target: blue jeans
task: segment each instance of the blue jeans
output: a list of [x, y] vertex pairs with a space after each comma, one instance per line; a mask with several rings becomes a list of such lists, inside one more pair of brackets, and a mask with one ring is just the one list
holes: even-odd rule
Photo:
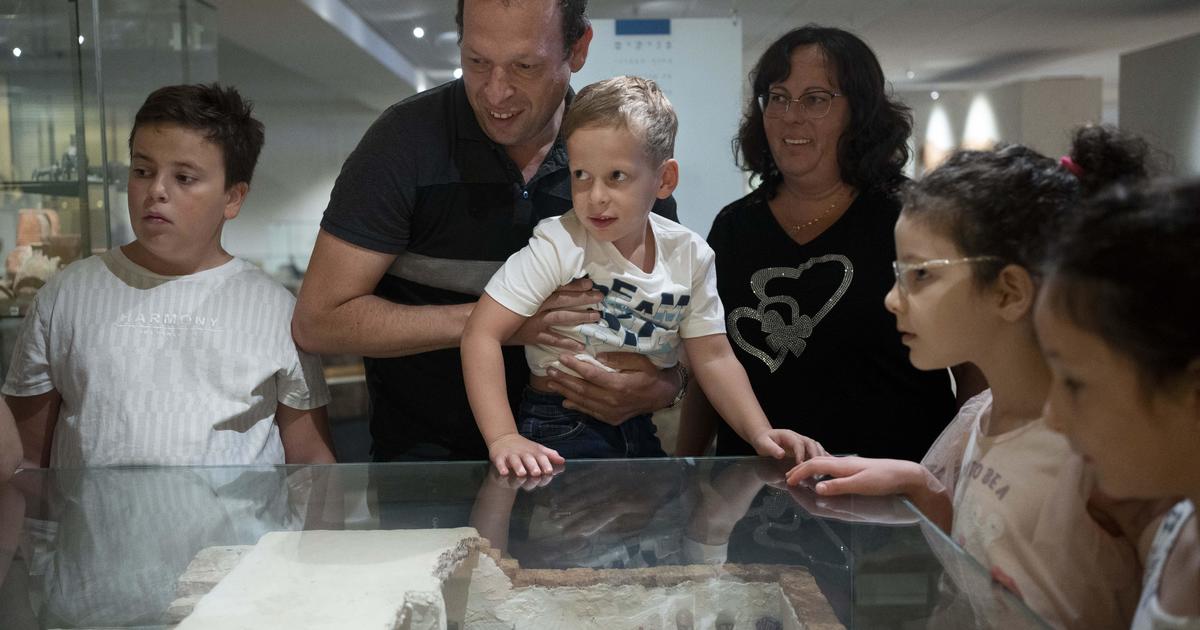
[[578, 411], [567, 409], [562, 406], [563, 396], [526, 387], [518, 410], [517, 427], [521, 435], [555, 450], [566, 459], [666, 457], [649, 414], [633, 417], [618, 426], [612, 426]]

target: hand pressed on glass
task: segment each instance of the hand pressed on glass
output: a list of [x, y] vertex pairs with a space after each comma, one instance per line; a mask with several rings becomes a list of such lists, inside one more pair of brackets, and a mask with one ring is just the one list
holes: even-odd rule
[[751, 444], [759, 455], [781, 459], [790, 453], [794, 455], [798, 463], [817, 457], [829, 455], [817, 441], [790, 430], [778, 429], [769, 429], [758, 434], [751, 440]]
[[565, 460], [556, 451], [515, 433], [500, 435], [488, 444], [489, 456], [500, 475], [514, 474], [519, 477], [528, 475], [536, 477], [544, 474], [548, 475], [554, 473], [554, 466], [564, 464]]

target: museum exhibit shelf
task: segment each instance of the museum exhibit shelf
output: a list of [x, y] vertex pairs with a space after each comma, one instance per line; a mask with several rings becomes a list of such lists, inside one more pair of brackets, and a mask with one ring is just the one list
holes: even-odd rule
[[0, 491], [0, 628], [330, 628], [476, 629], [548, 628], [744, 630], [858, 628], [1043, 628], [1031, 613], [906, 501], [890, 497], [818, 498], [809, 487], [789, 488], [782, 481], [785, 464], [754, 458], [571, 461], [556, 475], [525, 479], [499, 477], [483, 463], [342, 464], [333, 466], [124, 468], [22, 471]]
[[38, 288], [60, 269], [78, 259], [127, 241], [130, 235], [125, 192], [129, 159], [127, 144], [133, 116], [143, 100], [155, 87], [216, 79], [217, 16], [214, 7], [203, 0], [143, 0], [41, 1], [19, 0], [0, 13], [0, 32], [6, 48], [0, 58], [0, 261], [0, 317], [23, 317]]

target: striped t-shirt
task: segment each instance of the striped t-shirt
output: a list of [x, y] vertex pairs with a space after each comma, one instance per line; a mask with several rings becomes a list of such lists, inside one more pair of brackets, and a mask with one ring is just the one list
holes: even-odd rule
[[201, 465], [278, 464], [285, 460], [275, 416], [278, 403], [300, 410], [327, 405], [329, 396], [318, 358], [298, 351], [289, 333], [294, 297], [254, 265], [236, 258], [215, 268], [179, 277], [157, 275], [131, 262], [118, 248], [73, 264], [48, 282], [39, 292], [22, 327], [2, 392], [12, 396], [33, 396], [56, 390], [63, 398], [52, 442], [51, 465], [58, 468], [118, 465]]

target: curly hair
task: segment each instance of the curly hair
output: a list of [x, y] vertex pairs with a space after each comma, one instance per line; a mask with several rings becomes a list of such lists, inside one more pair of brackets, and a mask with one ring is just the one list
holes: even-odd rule
[[235, 88], [213, 84], [176, 85], [160, 88], [151, 93], [136, 113], [129, 139], [131, 151], [135, 134], [141, 127], [158, 124], [172, 124], [202, 132], [207, 140], [221, 149], [224, 163], [226, 189], [240, 182], [250, 183], [265, 138], [264, 125], [252, 115], [252, 103], [243, 99]]
[[815, 44], [821, 48], [836, 74], [838, 89], [846, 96], [851, 116], [838, 145], [838, 164], [842, 180], [860, 190], [894, 191], [904, 179], [902, 169], [911, 156], [907, 141], [912, 131], [911, 109], [888, 95], [880, 63], [869, 46], [855, 35], [840, 29], [810, 24], [788, 32], [768, 47], [749, 74], [752, 89], [733, 147], [736, 161], [742, 169], [755, 175], [760, 181], [760, 189], [770, 198], [774, 197], [782, 176], [770, 151], [757, 98], [767, 93], [771, 85], [786, 79], [791, 71], [791, 54], [797, 47]]
[[1195, 257], [1200, 248], [1200, 179], [1180, 182], [1122, 183], [1085, 202], [1070, 222], [1063, 238], [1053, 245], [1045, 269], [1048, 287], [1043, 299], [1053, 311], [1063, 315], [1080, 328], [1104, 339], [1114, 350], [1134, 361], [1144, 391], [1150, 392], [1153, 385], [1165, 385], [1184, 372], [1200, 355], [1200, 302], [1195, 293], [1200, 284], [1200, 270]]
[[[585, 14], [588, 0], [557, 0], [563, 17], [562, 32], [564, 47], [564, 56], [569, 55], [572, 47], [583, 35], [591, 24]], [[461, 44], [463, 36], [463, 23], [464, 0], [457, 0], [457, 5], [455, 17], [459, 44]], [[506, 7], [512, 5], [515, 0], [501, 0]]]
[[1016, 264], [1037, 275], [1051, 240], [1061, 234], [1081, 199], [1086, 199], [1113, 182], [1142, 180], [1147, 176], [1146, 142], [1107, 126], [1083, 126], [1074, 131], [1071, 155], [1081, 174], [1077, 176], [1059, 162], [1022, 145], [1001, 145], [990, 151], [959, 150], [923, 179], [907, 184], [902, 193], [904, 216], [918, 219], [952, 241], [967, 256], [992, 256], [999, 260], [971, 266], [977, 287], [993, 281], [1006, 264]]

